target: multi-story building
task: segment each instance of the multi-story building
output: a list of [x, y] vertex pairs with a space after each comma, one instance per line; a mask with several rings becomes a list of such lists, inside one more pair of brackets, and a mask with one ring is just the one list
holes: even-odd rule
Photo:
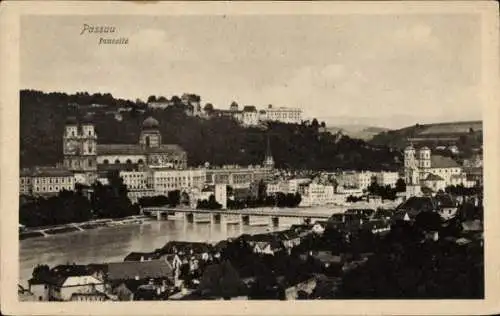
[[299, 192], [302, 198], [301, 205], [307, 206], [314, 205], [323, 205], [333, 203], [335, 194], [333, 185], [325, 185], [313, 183], [309, 184], [305, 184], [299, 185]]
[[276, 121], [286, 123], [290, 123], [297, 124], [301, 123], [302, 119], [302, 110], [298, 108], [277, 107], [277, 109], [270, 104], [267, 109], [259, 111], [259, 119], [262, 121]]
[[206, 178], [206, 169], [185, 169], [181, 170], [144, 168], [142, 170], [123, 170], [118, 173], [127, 187], [131, 201], [136, 202], [140, 197], [160, 195], [168, 195], [168, 192], [178, 190], [192, 198], [197, 198], [194, 193], [201, 190], [204, 186]]
[[278, 193], [278, 192], [287, 193], [291, 193], [289, 187], [289, 182], [287, 181], [274, 181], [266, 184], [266, 194], [269, 195], [274, 195]]
[[249, 188], [251, 184], [268, 178], [274, 167], [274, 162], [269, 147], [264, 160], [263, 166], [250, 166], [246, 167], [229, 165], [207, 169], [206, 174], [206, 184], [224, 184], [232, 186], [234, 188]]
[[149, 180], [150, 186], [154, 191], [159, 192], [167, 193], [170, 191], [177, 190], [186, 191], [192, 188], [198, 188], [200, 189], [204, 186], [206, 178], [206, 169], [186, 169], [184, 170], [158, 170], [152, 171], [149, 175]]
[[19, 193], [21, 195], [31, 195], [32, 191], [32, 183], [31, 170], [27, 168], [25, 168], [20, 171]]
[[75, 177], [73, 173], [66, 169], [61, 167], [36, 167], [32, 169], [22, 169], [20, 177], [20, 194], [31, 195], [35, 196], [56, 195], [63, 190], [73, 191], [75, 187]]
[[393, 188], [395, 187], [397, 182], [399, 178], [399, 172], [394, 172], [383, 171], [375, 173], [374, 174], [377, 183], [378, 184], [382, 186], [387, 186], [387, 185]]
[[362, 190], [366, 190], [373, 181], [374, 173], [367, 171], [355, 172], [357, 171], [346, 171], [338, 176], [338, 181], [341, 186], [347, 187], [358, 188]]

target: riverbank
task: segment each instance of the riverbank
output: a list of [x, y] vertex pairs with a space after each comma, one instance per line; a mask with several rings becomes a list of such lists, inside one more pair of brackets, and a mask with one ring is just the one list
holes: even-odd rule
[[143, 224], [141, 223], [152, 221], [153, 219], [147, 216], [141, 215], [136, 215], [117, 219], [100, 219], [77, 223], [70, 223], [61, 225], [51, 226], [35, 227], [25, 228], [19, 231], [19, 240], [24, 240], [30, 238], [44, 237], [61, 234], [79, 231], [84, 231], [107, 227], [135, 224]]

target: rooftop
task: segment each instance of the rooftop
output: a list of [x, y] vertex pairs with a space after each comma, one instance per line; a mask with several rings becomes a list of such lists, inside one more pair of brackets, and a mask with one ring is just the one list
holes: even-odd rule
[[36, 167], [32, 169], [25, 169], [21, 170], [20, 175], [22, 176], [43, 177], [73, 177], [73, 173], [72, 173], [67, 169], [59, 167]]
[[439, 155], [431, 155], [431, 168], [456, 168], [461, 166], [456, 162], [456, 161], [451, 158]]
[[163, 144], [158, 147], [146, 147], [139, 144], [97, 144], [97, 151], [99, 155], [142, 155], [150, 153], [162, 153], [179, 154], [185, 152], [183, 148], [176, 144]]
[[422, 211], [433, 211], [435, 208], [432, 198], [428, 197], [417, 197], [413, 196], [415, 197], [411, 197], [400, 205], [397, 208], [398, 211], [404, 210], [405, 211], [415, 210]]
[[128, 261], [112, 263], [108, 263], [108, 279], [113, 280], [143, 279], [148, 278], [166, 278], [171, 276], [173, 272], [173, 268], [170, 263], [169, 263], [164, 260], [152, 260], [150, 261]]

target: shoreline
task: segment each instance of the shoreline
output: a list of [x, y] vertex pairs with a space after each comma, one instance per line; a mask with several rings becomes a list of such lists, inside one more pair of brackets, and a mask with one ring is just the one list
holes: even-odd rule
[[67, 233], [91, 230], [107, 227], [134, 224], [142, 224], [153, 220], [154, 219], [144, 215], [133, 215], [127, 217], [114, 219], [110, 218], [106, 219], [100, 219], [87, 221], [79, 223], [71, 223], [52, 226], [32, 227], [19, 230], [19, 240], [21, 241], [26, 239], [47, 237]]
[[[147, 222], [155, 221], [155, 219], [146, 215], [132, 215], [132, 216], [116, 219], [109, 218], [105, 219], [97, 219], [79, 223], [71, 223], [52, 226], [48, 226], [24, 228], [25, 229], [19, 231], [19, 240], [21, 241], [27, 239], [47, 237], [57, 235], [74, 232], [91, 230], [106, 227], [134, 224], [143, 224]], [[321, 209], [328, 210], [328, 213], [333, 214], [351, 208], [357, 208], [364, 207], [369, 208], [388, 207], [386, 206], [395, 207], [394, 202], [390, 203], [375, 204], [364, 202], [359, 202], [348, 205], [329, 204], [323, 205], [315, 205], [292, 208], [298, 210], [310, 210]], [[290, 208], [284, 208], [264, 207], [260, 209], [274, 210], [279, 209], [285, 210]]]

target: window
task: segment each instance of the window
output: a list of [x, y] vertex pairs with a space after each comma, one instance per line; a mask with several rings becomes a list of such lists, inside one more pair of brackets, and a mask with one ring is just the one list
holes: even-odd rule
[[120, 160], [118, 159], [116, 159], [115, 162], [115, 164], [120, 164]]
[[105, 164], [109, 164], [109, 160], [107, 159], [106, 159], [102, 162]]
[[133, 162], [129, 159], [127, 159], [126, 162], [127, 164], [131, 164]]
[[150, 147], [150, 141], [151, 143], [150, 136], [146, 136], [145, 141], [147, 147]]

